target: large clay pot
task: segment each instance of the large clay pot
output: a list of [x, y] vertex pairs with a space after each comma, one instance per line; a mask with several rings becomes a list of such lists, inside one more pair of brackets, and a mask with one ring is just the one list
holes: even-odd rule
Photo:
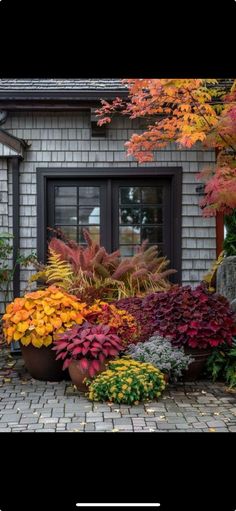
[[[83, 382], [85, 378], [87, 378], [91, 379], [90, 374], [89, 376], [88, 370], [86, 370], [82, 372], [78, 366], [78, 361], [74, 360], [70, 363], [70, 364], [68, 368], [70, 377], [72, 381], [72, 383], [76, 386], [79, 391], [84, 392], [88, 391], [88, 386], [84, 383]], [[101, 365], [100, 370], [95, 374], [99, 374], [107, 369], [106, 363], [107, 365], [108, 361], [109, 360], [105, 361]]]
[[37, 380], [48, 381], [60, 381], [68, 379], [68, 372], [62, 370], [63, 361], [59, 360], [58, 362], [55, 358], [56, 356], [55, 351], [52, 351], [51, 346], [46, 347], [44, 346], [37, 348], [30, 344], [27, 346], [20, 344], [21, 348], [22, 355], [27, 369], [30, 374], [33, 378]]
[[211, 353], [211, 351], [206, 349], [196, 349], [188, 347], [186, 347], [184, 351], [187, 355], [191, 355], [191, 356], [194, 360], [190, 364], [188, 368], [183, 374], [183, 380], [186, 381], [194, 381], [200, 378], [201, 376], [207, 360]]
[[164, 379], [166, 384], [168, 384], [169, 380], [169, 375], [170, 374], [164, 373]]

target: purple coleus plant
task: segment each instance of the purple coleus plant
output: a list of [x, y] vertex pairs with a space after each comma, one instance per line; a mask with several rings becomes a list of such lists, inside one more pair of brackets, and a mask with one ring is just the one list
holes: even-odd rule
[[59, 334], [53, 342], [54, 344], [53, 350], [57, 352], [56, 360], [64, 360], [63, 367], [64, 371], [75, 359], [78, 363], [78, 368], [83, 372], [88, 371], [89, 375], [92, 377], [100, 370], [105, 360], [113, 358], [119, 355], [122, 350], [122, 343], [119, 337], [113, 333], [112, 328], [108, 325], [94, 325], [88, 322], [86, 322], [81, 325], [75, 325], [70, 330], [66, 331], [62, 334]]
[[196, 349], [204, 349], [217, 347], [222, 344], [226, 344], [231, 345], [233, 337], [236, 333], [236, 317], [228, 301], [225, 297], [215, 293], [209, 293], [206, 287], [202, 284], [193, 289], [189, 286], [176, 286], [166, 292], [151, 294], [144, 298], [142, 305], [146, 312], [148, 321], [153, 325], [153, 332], [157, 332], [164, 337], [170, 337], [173, 345], [179, 347], [184, 346]]

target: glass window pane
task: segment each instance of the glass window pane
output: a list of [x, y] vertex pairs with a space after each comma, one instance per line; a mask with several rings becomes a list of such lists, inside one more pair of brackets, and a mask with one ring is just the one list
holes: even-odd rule
[[67, 238], [77, 241], [77, 227], [75, 226], [62, 226], [58, 225], [54, 227], [59, 227], [63, 233], [64, 233]]
[[135, 255], [136, 253], [136, 247], [133, 245], [120, 245], [119, 249], [122, 257], [131, 257]]
[[146, 206], [142, 208], [142, 224], [158, 224], [162, 223], [162, 209], [154, 206], [152, 207], [146, 207]]
[[55, 189], [55, 205], [59, 206], [60, 205], [68, 205], [68, 206], [77, 204], [77, 187], [61, 186], [56, 186]]
[[162, 187], [153, 187], [149, 186], [151, 187], [142, 187], [142, 203], [143, 203], [152, 204], [150, 203], [161, 204], [162, 202], [162, 195], [163, 191]]
[[55, 209], [55, 223], [58, 224], [77, 224], [77, 209], [74, 205], [73, 207], [69, 206], [56, 206]]
[[84, 186], [80, 186], [79, 189], [79, 204], [80, 206], [85, 205], [100, 205], [100, 187], [96, 187], [90, 186], [91, 187]]
[[140, 203], [140, 187], [120, 187], [119, 192], [120, 200], [120, 204], [139, 203]]
[[140, 230], [141, 232], [140, 226], [126, 226], [124, 227], [120, 227], [119, 230], [119, 240], [121, 244], [132, 244], [136, 245], [140, 244]]
[[158, 243], [163, 241], [162, 231], [162, 227], [156, 227], [152, 226], [150, 227], [146, 227], [142, 228], [142, 240], [148, 239], [149, 243], [152, 244]]
[[79, 210], [79, 224], [99, 224], [100, 222], [100, 207], [96, 207], [90, 206], [92, 207], [80, 207]]
[[82, 228], [81, 226], [79, 229], [79, 236], [78, 243], [81, 244], [85, 244], [86, 242], [83, 235], [83, 228], [87, 228], [85, 229], [88, 230], [92, 238], [96, 243], [100, 243], [100, 227], [98, 226], [93, 226], [87, 225]]
[[140, 222], [141, 215], [141, 211], [140, 208], [134, 208], [127, 207], [129, 208], [120, 208], [120, 223], [123, 224], [136, 224]]

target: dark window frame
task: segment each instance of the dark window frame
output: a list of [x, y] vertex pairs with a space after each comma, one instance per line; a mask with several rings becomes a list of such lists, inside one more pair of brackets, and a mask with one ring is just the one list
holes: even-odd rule
[[125, 178], [129, 179], [136, 178], [145, 179], [145, 177], [155, 179], [167, 178], [170, 179], [170, 217], [172, 221], [170, 224], [171, 233], [170, 231], [171, 247], [170, 255], [172, 263], [171, 266], [175, 268], [178, 272], [173, 280], [177, 282], [181, 283], [182, 249], [182, 236], [181, 232], [182, 226], [182, 166], [176, 166], [174, 167], [135, 167], [131, 168], [127, 167], [117, 168], [118, 167], [108, 168], [81, 168], [79, 167], [75, 168], [67, 167], [53, 168], [39, 167], [36, 169], [37, 175], [37, 252], [39, 261], [44, 262], [46, 257], [46, 237], [47, 227], [46, 223], [47, 213], [46, 209], [47, 199], [47, 184], [49, 179], [76, 179], [80, 178], [86, 180], [95, 179], [110, 178], [114, 179]]

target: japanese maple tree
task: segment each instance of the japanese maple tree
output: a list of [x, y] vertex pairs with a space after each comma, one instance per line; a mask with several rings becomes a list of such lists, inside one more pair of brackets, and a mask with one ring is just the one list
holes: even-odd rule
[[200, 142], [206, 146], [217, 150], [216, 166], [204, 169], [197, 177], [205, 181], [205, 196], [201, 203], [204, 215], [214, 215], [217, 211], [229, 214], [236, 206], [236, 79], [232, 85], [230, 91], [220, 86], [219, 80], [213, 79], [124, 79], [128, 89], [128, 100], [117, 98], [112, 102], [102, 101], [102, 106], [97, 112], [99, 125], [111, 122], [113, 115], [118, 114], [125, 115], [132, 119], [141, 118], [144, 126], [140, 133], [131, 135], [130, 140], [126, 142], [127, 154], [132, 156], [140, 163], [152, 161], [154, 157], [154, 151], [164, 148], [171, 142], [175, 142], [179, 148], [191, 148], [195, 143]]

